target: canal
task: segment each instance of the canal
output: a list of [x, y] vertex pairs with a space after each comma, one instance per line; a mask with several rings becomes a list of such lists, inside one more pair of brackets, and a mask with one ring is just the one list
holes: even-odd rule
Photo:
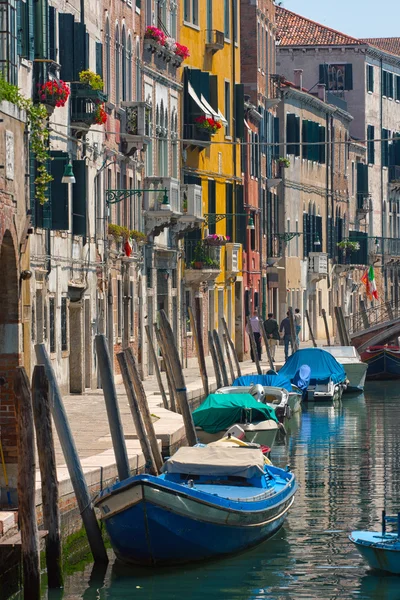
[[225, 560], [161, 570], [131, 569], [112, 561], [106, 573], [93, 571], [91, 565], [66, 578], [65, 592], [47, 595], [50, 600], [119, 600], [133, 598], [151, 600], [244, 600], [323, 599], [400, 600], [400, 577], [371, 574], [347, 537], [351, 530], [378, 527], [383, 507], [393, 514], [400, 510], [400, 385], [396, 383], [368, 384], [365, 396], [345, 396], [340, 406], [306, 405], [301, 415], [291, 419], [289, 435], [275, 446], [272, 453], [273, 462], [280, 466], [290, 465], [297, 477], [299, 488], [295, 503], [283, 529], [273, 538], [253, 550]]

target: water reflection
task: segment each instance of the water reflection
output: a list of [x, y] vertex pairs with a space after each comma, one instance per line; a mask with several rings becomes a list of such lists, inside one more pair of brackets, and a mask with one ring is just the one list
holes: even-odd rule
[[384, 507], [393, 514], [399, 510], [400, 486], [400, 410], [400, 385], [392, 384], [370, 384], [365, 395], [347, 396], [337, 405], [310, 404], [305, 406], [302, 415], [295, 415], [288, 427], [290, 435], [280, 439], [272, 452], [273, 461], [280, 466], [290, 465], [299, 482], [299, 492], [284, 528], [272, 539], [251, 551], [228, 559], [197, 565], [157, 570], [131, 569], [117, 563], [112, 564], [105, 575], [96, 576], [88, 569], [67, 579], [63, 600], [114, 600], [136, 598], [155, 600], [189, 599], [194, 600], [255, 600], [332, 599], [400, 600], [400, 578], [368, 573], [366, 565], [347, 537], [350, 530], [373, 527], [379, 528], [381, 511]]

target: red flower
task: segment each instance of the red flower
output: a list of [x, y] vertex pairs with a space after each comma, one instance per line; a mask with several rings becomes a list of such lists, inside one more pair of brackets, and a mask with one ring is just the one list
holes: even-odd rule
[[190, 53], [188, 47], [185, 46], [177, 42], [176, 43], [176, 47], [175, 54], [185, 60], [186, 59], [190, 57]]
[[204, 129], [213, 135], [220, 129], [221, 129], [221, 123], [213, 118], [211, 117], [206, 118], [205, 116], [201, 116], [195, 119], [195, 121], [199, 128]]
[[47, 100], [55, 101], [55, 107], [63, 107], [66, 103], [70, 94], [70, 88], [64, 81], [60, 80], [58, 81], [52, 80], [45, 83], [39, 86], [38, 90], [39, 98], [44, 102]]
[[106, 123], [107, 119], [107, 114], [105, 110], [104, 109], [104, 105], [98, 105], [94, 113], [95, 117], [94, 118], [94, 122], [97, 124], [102, 125]]

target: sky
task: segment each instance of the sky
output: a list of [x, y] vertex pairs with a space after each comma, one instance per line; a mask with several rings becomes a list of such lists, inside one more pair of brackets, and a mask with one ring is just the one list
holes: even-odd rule
[[400, 0], [357, 0], [334, 0], [329, 2], [321, 0], [283, 0], [282, 5], [287, 9], [344, 33], [357, 38], [386, 37], [400, 37]]

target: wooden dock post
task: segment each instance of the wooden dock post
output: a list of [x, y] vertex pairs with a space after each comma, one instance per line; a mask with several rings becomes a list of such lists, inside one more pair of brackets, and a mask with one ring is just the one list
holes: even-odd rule
[[343, 338], [343, 345], [347, 346], [351, 346], [351, 342], [345, 321], [342, 307], [337, 307], [337, 316], [339, 320]]
[[105, 402], [108, 420], [116, 462], [118, 475], [120, 482], [130, 477], [130, 468], [126, 445], [123, 430], [118, 402], [117, 392], [116, 391], [107, 340], [104, 334], [95, 336], [95, 341], [98, 364]]
[[253, 331], [252, 328], [251, 322], [249, 317], [247, 317], [246, 320], [248, 333], [252, 350], [258, 374], [262, 376], [262, 370], [260, 364], [260, 362], [258, 356], [256, 344]]
[[54, 371], [46, 349], [44, 344], [36, 344], [35, 350], [38, 363], [45, 366], [46, 375], [50, 384], [51, 396], [50, 406], [54, 422], [77, 500], [80, 512], [85, 528], [94, 561], [108, 563], [108, 558], [104, 543], [99, 526], [92, 504], [92, 500], [89, 493], [85, 477], [69, 424], [62, 398]]
[[129, 372], [131, 377], [142, 416], [147, 434], [158, 471], [160, 472], [164, 462], [160, 451], [155, 432], [148, 403], [147, 398], [132, 349], [129, 347], [124, 351], [127, 360]]
[[155, 322], [154, 328], [157, 340], [160, 348], [164, 363], [168, 386], [170, 399], [171, 410], [176, 413], [180, 413], [179, 400], [176, 393], [173, 379], [172, 368], [170, 362], [170, 358], [166, 349], [164, 337], [162, 332]]
[[228, 386], [229, 382], [226, 367], [224, 360], [222, 348], [219, 336], [217, 330], [213, 329], [213, 334], [214, 342], [217, 358], [222, 376], [224, 386]]
[[16, 399], [17, 433], [18, 467], [18, 481], [17, 485], [18, 499], [18, 514], [21, 532], [21, 547], [24, 582], [24, 600], [40, 600], [40, 572], [39, 543], [35, 501], [35, 468], [34, 423], [29, 380], [25, 371], [24, 367], [17, 367], [14, 382], [14, 388]]
[[168, 400], [166, 394], [162, 379], [157, 357], [151, 335], [150, 328], [147, 324], [145, 330], [148, 342], [148, 346], [150, 351], [151, 358], [153, 363], [158, 384], [160, 392], [162, 397], [163, 405], [165, 409], [169, 410]]
[[164, 310], [160, 310], [160, 328], [165, 336], [168, 352], [170, 356], [171, 365], [173, 377], [174, 388], [177, 394], [182, 416], [184, 421], [186, 435], [189, 446], [194, 446], [197, 442], [197, 436], [187, 396], [187, 391], [181, 363], [171, 327]]
[[321, 311], [324, 323], [327, 341], [327, 345], [330, 346], [331, 346], [331, 344], [329, 330], [327, 319], [326, 311], [327, 310], [323, 309]]
[[370, 327], [370, 325], [366, 308], [364, 300], [360, 300], [359, 305], [360, 303], [360, 310], [364, 327], [364, 329], [369, 329]]
[[298, 349], [296, 330], [295, 325], [293, 311], [293, 307], [288, 307], [290, 325], [291, 337], [292, 349], [292, 353], [296, 352]]
[[309, 329], [310, 335], [313, 345], [313, 347], [317, 347], [313, 332], [309, 315], [308, 310], [305, 310], [305, 314], [307, 322]]
[[43, 365], [36, 365], [34, 369], [32, 383], [32, 398], [37, 447], [41, 477], [43, 516], [43, 526], [48, 533], [45, 539], [46, 549], [46, 559], [48, 583], [48, 588], [63, 588], [62, 555], [60, 527], [59, 498], [54, 442], [52, 429], [49, 390], [49, 384]]
[[223, 338], [226, 352], [226, 356], [227, 358], [231, 376], [232, 384], [235, 379], [235, 374], [234, 372], [232, 360], [230, 354], [229, 344], [228, 342], [226, 333], [223, 333]]
[[153, 475], [158, 475], [159, 473], [151, 448], [150, 443], [148, 438], [139, 405], [134, 388], [133, 383], [130, 377], [127, 360], [124, 352], [117, 353], [117, 357], [127, 396], [129, 405], [137, 434], [146, 463], [149, 467]]
[[269, 346], [267, 333], [266, 333], [263, 321], [259, 317], [260, 323], [260, 328], [263, 339], [266, 347], [266, 351], [270, 367], [270, 368], [274, 372], [275, 368], [273, 361], [270, 348]]
[[208, 335], [209, 348], [213, 363], [216, 380], [217, 389], [223, 387], [222, 375], [221, 374], [218, 361], [216, 350], [215, 348], [213, 336], [211, 332], [209, 330]]
[[206, 397], [209, 395], [209, 389], [208, 378], [205, 361], [204, 348], [203, 344], [202, 339], [198, 330], [197, 324], [191, 307], [188, 307], [188, 311], [190, 320], [195, 343], [199, 367], [203, 385], [204, 392]]
[[235, 347], [228, 328], [226, 321], [224, 317], [222, 317], [221, 320], [228, 342], [230, 346], [237, 370], [237, 377], [241, 377], [241, 370], [240, 365]]

